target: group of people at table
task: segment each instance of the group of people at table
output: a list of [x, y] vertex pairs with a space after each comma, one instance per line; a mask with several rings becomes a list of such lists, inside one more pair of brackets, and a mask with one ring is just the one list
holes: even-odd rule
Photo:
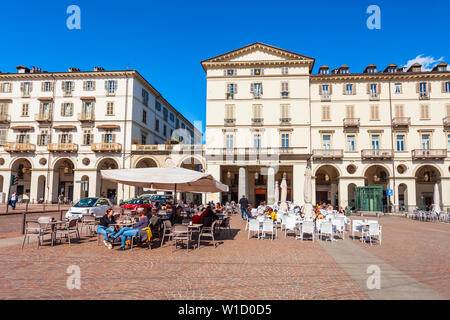
[[[160, 208], [156, 205], [149, 210], [145, 208], [137, 208], [136, 213], [137, 217], [134, 218], [135, 223], [128, 227], [124, 225], [119, 231], [114, 227], [120, 225], [122, 221], [116, 221], [113, 209], [108, 209], [105, 215], [101, 218], [96, 232], [104, 237], [103, 243], [108, 249], [112, 249], [117, 239], [120, 238], [121, 246], [118, 250], [125, 250], [125, 245], [131, 243], [134, 236], [138, 238], [138, 246], [145, 242], [150, 240], [155, 231], [162, 227], [163, 217], [158, 213], [159, 209], [163, 209], [167, 210], [165, 215], [170, 220], [172, 224], [183, 224], [182, 210], [187, 208], [181, 204], [177, 204], [174, 214], [171, 210], [172, 207], [166, 206]], [[223, 208], [212, 203], [203, 208], [201, 206], [199, 211], [190, 218], [191, 224], [201, 224], [209, 227], [212, 221], [219, 219], [218, 214], [222, 213]]]

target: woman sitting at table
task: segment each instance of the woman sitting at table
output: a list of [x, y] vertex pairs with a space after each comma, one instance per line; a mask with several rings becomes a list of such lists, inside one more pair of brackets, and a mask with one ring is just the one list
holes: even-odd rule
[[126, 227], [122, 228], [117, 234], [110, 238], [112, 243], [119, 237], [121, 237], [121, 248], [118, 250], [125, 250], [125, 244], [127, 243], [131, 243], [131, 237], [139, 235], [137, 234], [140, 232], [138, 231], [148, 227], [149, 223], [149, 221], [146, 215], [145, 214], [144, 210], [140, 211], [139, 212], [139, 221], [132, 226], [132, 228]]
[[201, 212], [201, 213], [193, 215], [192, 219], [191, 217], [191, 222], [194, 224], [200, 224], [203, 219], [204, 218], [208, 211], [213, 211], [209, 205], [208, 207]]
[[270, 206], [267, 206], [265, 211], [265, 215], [271, 216], [269, 217], [273, 220], [276, 220], [277, 219], [277, 215], [276, 214]]
[[108, 233], [112, 237], [115, 233], [115, 229], [111, 227], [110, 228], [110, 224], [114, 224], [115, 222], [114, 215], [114, 211], [111, 209], [107, 209], [106, 213], [100, 220], [99, 225], [96, 231], [99, 234], [103, 235], [104, 239], [104, 244], [110, 249], [112, 249], [112, 245], [109, 242]]

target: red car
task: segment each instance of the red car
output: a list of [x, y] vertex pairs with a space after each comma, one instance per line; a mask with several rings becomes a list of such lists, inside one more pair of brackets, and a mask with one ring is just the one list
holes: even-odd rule
[[152, 207], [152, 205], [150, 201], [149, 200], [139, 199], [134, 199], [130, 201], [129, 202], [122, 205], [121, 208], [125, 210], [130, 210], [134, 211], [138, 209], [139, 208], [145, 208], [149, 211]]

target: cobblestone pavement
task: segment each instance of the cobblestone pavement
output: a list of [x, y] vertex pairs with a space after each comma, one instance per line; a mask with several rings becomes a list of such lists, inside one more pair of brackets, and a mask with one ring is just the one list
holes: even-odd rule
[[447, 299], [450, 299], [450, 224], [426, 222], [411, 220], [399, 217], [383, 217], [378, 219], [382, 228], [382, 245], [372, 245], [363, 243], [359, 241], [353, 241], [362, 247], [404, 273], [430, 287]]
[[[235, 215], [231, 220], [232, 235], [219, 240], [220, 244], [215, 248], [204, 243], [199, 249], [187, 252], [183, 249], [178, 249], [166, 244], [160, 249], [156, 243], [153, 250], [138, 248], [126, 251], [110, 250], [98, 245], [95, 237], [89, 238], [84, 235], [79, 243], [57, 245], [52, 248], [46, 243], [39, 251], [34, 243], [27, 245], [22, 252], [19, 245], [0, 249], [0, 279], [0, 299], [203, 299], [369, 299], [368, 295], [358, 285], [317, 242], [295, 240], [293, 236], [284, 237], [280, 232], [278, 241], [247, 239], [244, 222]], [[434, 241], [426, 241], [423, 245], [403, 250], [402, 256], [407, 257], [407, 268], [402, 268], [396, 256], [403, 248], [397, 243], [403, 239], [402, 233], [410, 233], [417, 229], [432, 229], [426, 234], [448, 234], [450, 225], [426, 224], [422, 226], [405, 219], [388, 217], [381, 219], [383, 227], [383, 243], [381, 247], [358, 244], [380, 257], [384, 254], [391, 264], [405, 272], [421, 268], [426, 259], [416, 257], [422, 255], [429, 256], [431, 260], [425, 264], [439, 263], [432, 269], [448, 273], [448, 251], [442, 250], [438, 257], [428, 252], [422, 253], [418, 250], [430, 251]], [[72, 265], [80, 266], [81, 273], [81, 290], [68, 290], [66, 284], [69, 275], [65, 271]], [[449, 291], [449, 282], [444, 279], [440, 289], [432, 281], [427, 283], [442, 294]], [[416, 274], [409, 274], [420, 282]], [[405, 228], [401, 233], [397, 228]]]

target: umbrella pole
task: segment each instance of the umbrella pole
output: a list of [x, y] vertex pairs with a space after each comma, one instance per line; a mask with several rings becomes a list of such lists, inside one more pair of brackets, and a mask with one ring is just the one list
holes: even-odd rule
[[176, 210], [177, 199], [176, 198], [176, 183], [174, 186], [174, 193], [173, 197], [174, 201], [174, 204], [173, 204]]

